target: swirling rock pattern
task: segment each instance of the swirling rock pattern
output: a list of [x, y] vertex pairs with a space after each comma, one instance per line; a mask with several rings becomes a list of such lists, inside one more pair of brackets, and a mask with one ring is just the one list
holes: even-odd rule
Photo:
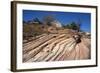
[[23, 62], [41, 62], [45, 61], [43, 62], [52, 61], [57, 61], [72, 60], [77, 60], [90, 59], [91, 55], [90, 54], [90, 47], [91, 49], [90, 39], [82, 37], [81, 40], [80, 44], [79, 42], [78, 44], [76, 41], [71, 35], [62, 33], [63, 34], [43, 34], [36, 37], [30, 38], [33, 40], [31, 40], [27, 42], [27, 40], [24, 44], [23, 42]]

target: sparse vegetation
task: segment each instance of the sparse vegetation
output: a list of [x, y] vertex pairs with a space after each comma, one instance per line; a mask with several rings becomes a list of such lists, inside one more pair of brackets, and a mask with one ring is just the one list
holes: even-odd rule
[[81, 23], [77, 23], [73, 21], [70, 23], [66, 25], [64, 23], [63, 26], [58, 28], [57, 26], [56, 28], [56, 25], [50, 22], [57, 20], [54, 18], [55, 17], [49, 15], [50, 16], [45, 16], [43, 19], [43, 21], [40, 21], [39, 18], [35, 18], [31, 20], [27, 21], [23, 21], [23, 39], [27, 39], [31, 37], [34, 37], [40, 35], [44, 33], [52, 33], [50, 32], [55, 33], [59, 33], [61, 31], [65, 33], [68, 31], [65, 31], [65, 29], [69, 29], [79, 32], [81, 32]]
[[76, 30], [79, 32], [80, 30], [80, 24], [73, 22], [69, 24], [62, 26], [65, 28]]
[[90, 49], [91, 45], [90, 42], [90, 36], [92, 36], [88, 33], [84, 32], [81, 31], [81, 24], [79, 23], [77, 23], [73, 21], [70, 23], [66, 25], [64, 23], [62, 27], [58, 27], [53, 23], [50, 22], [57, 20], [52, 16], [45, 16], [43, 19], [43, 21], [40, 21], [39, 18], [35, 18], [31, 20], [27, 21], [23, 21], [23, 41], [24, 39], [23, 44], [23, 62], [32, 62], [49, 61], [55, 61], [72, 60], [89, 59], [90, 59]]

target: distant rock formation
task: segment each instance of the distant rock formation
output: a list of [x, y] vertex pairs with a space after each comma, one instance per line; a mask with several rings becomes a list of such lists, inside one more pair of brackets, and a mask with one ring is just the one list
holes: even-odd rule
[[59, 27], [57, 28], [62, 27], [61, 23], [59, 21], [55, 20], [51, 22], [51, 25], [55, 27]]

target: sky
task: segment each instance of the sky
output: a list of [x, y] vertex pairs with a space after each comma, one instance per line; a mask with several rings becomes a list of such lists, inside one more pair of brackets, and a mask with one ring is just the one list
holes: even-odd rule
[[91, 14], [89, 13], [84, 13], [80, 12], [82, 13], [76, 12], [65, 12], [51, 11], [43, 11], [29, 10], [23, 10], [23, 20], [26, 21], [33, 20], [31, 19], [37, 18], [41, 21], [43, 21], [44, 16], [52, 15], [53, 17], [63, 25], [64, 25], [68, 24], [72, 22], [77, 22], [75, 23], [80, 22], [81, 24], [81, 30], [82, 30], [86, 32], [91, 32]]

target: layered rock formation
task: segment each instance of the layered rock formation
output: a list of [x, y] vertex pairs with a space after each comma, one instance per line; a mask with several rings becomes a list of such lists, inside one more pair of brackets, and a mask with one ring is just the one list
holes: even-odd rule
[[91, 46], [91, 40], [89, 38], [83, 37], [80, 38], [81, 41], [77, 43], [78, 42], [74, 39], [76, 38], [73, 38], [74, 34], [72, 32], [72, 35], [70, 31], [69, 33], [63, 33], [47, 34], [45, 33], [41, 35], [39, 35], [30, 39], [32, 40], [30, 41], [25, 40], [28, 42], [23, 43], [23, 62], [41, 62], [45, 61], [43, 62], [52, 61], [60, 61], [75, 60], [79, 60], [90, 59], [91, 57], [90, 53], [91, 51], [90, 52]]

